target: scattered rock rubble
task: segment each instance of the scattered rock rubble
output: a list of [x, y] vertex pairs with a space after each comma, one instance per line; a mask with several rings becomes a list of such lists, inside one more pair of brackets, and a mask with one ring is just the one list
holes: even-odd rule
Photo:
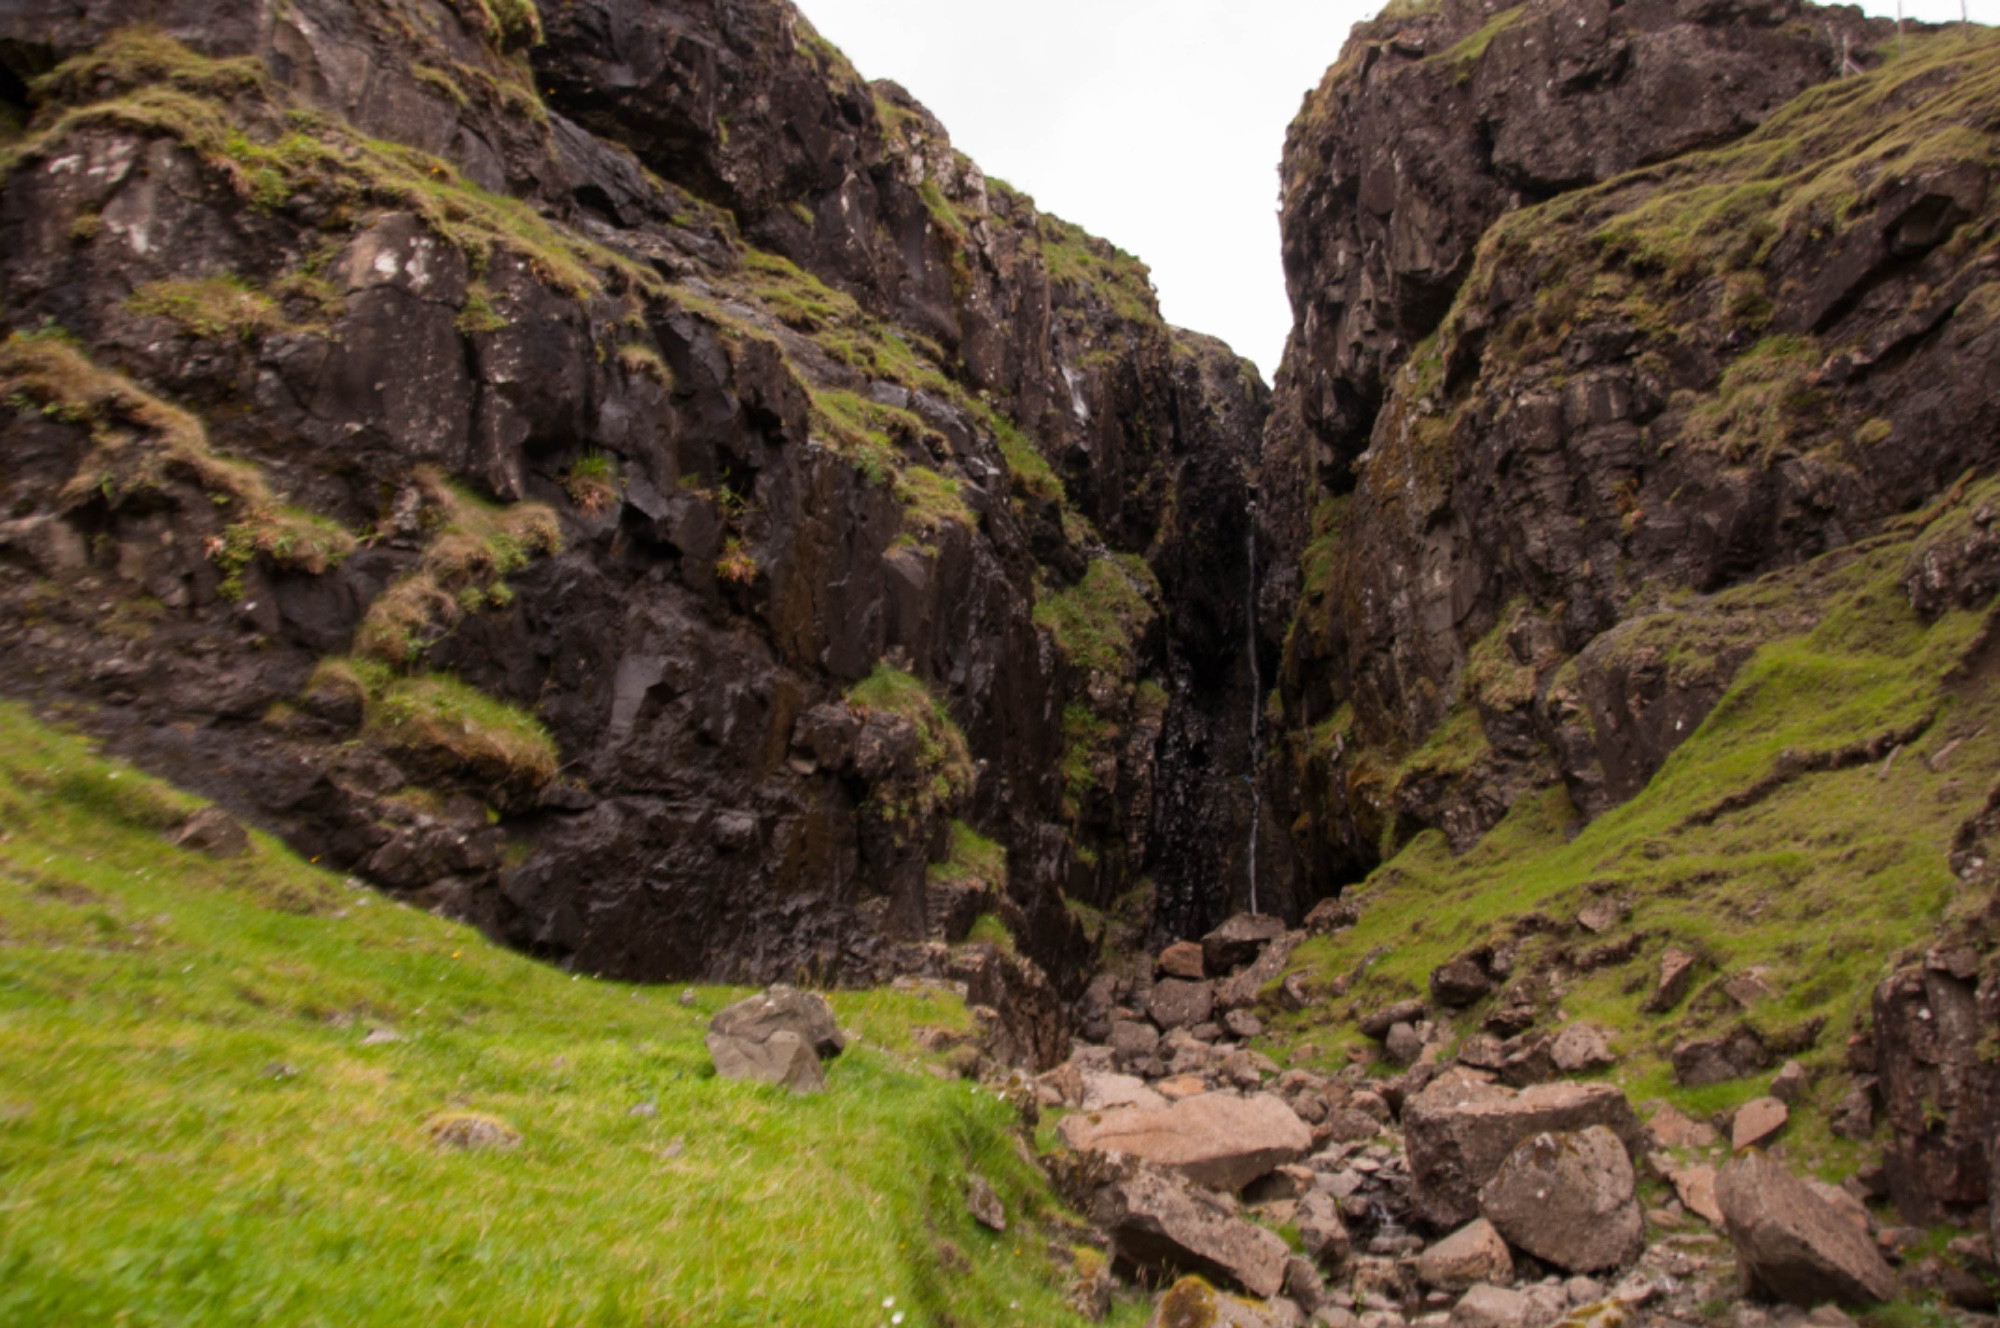
[[[1113, 1275], [1159, 1291], [1149, 1328], [1229, 1324], [1244, 1328], [1693, 1328], [1732, 1302], [1736, 1328], [1853, 1328], [1834, 1301], [1859, 1305], [1894, 1298], [1920, 1274], [1948, 1297], [1944, 1279], [1971, 1261], [1991, 1272], [1990, 1243], [1930, 1269], [1892, 1270], [1897, 1242], [1849, 1192], [1800, 1178], [1762, 1148], [1780, 1146], [1807, 1078], [1795, 1063], [1778, 1074], [1770, 1093], [1708, 1123], [1659, 1101], [1637, 1110], [1615, 1084], [1571, 1079], [1617, 1063], [1608, 1031], [1573, 1021], [1536, 1029], [1532, 1010], [1514, 1026], [1450, 1042], [1450, 1027], [1433, 1014], [1491, 994], [1505, 977], [1507, 956], [1475, 951], [1440, 968], [1425, 998], [1357, 1011], [1357, 1028], [1384, 1046], [1373, 1068], [1356, 1063], [1335, 1073], [1281, 1066], [1249, 1045], [1268, 1014], [1322, 989], [1310, 974], [1279, 978], [1306, 930], [1286, 931], [1272, 918], [1235, 917], [1200, 941], [1172, 944], [1141, 972], [1100, 975], [1082, 1001], [1079, 1039], [1066, 1062], [1035, 1080], [1036, 1110], [1061, 1111], [1058, 1150], [1045, 1161], [1063, 1192], [1091, 1219]], [[1699, 1079], [1765, 1053], [1722, 1039], [1685, 1057]], [[1353, 911], [1319, 908], [1316, 927], [1352, 925]], [[1663, 982], [1670, 1000], [1686, 996], [1678, 971]]]

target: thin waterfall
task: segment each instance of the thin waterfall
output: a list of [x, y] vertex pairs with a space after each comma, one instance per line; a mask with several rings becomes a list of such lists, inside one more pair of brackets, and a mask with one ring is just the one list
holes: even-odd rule
[[1249, 521], [1248, 540], [1248, 592], [1246, 602], [1247, 641], [1251, 676], [1249, 725], [1249, 779], [1252, 795], [1252, 813], [1249, 825], [1247, 852], [1249, 887], [1249, 912], [1258, 913], [1257, 890], [1257, 851], [1258, 831], [1261, 815], [1261, 787], [1259, 779], [1259, 722], [1262, 697], [1258, 644], [1256, 604], [1257, 574], [1256, 531], [1258, 505], [1253, 501], [1248, 504]]

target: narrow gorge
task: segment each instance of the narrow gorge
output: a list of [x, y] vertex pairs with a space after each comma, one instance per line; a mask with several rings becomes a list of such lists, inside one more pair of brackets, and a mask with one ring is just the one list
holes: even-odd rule
[[1903, 24], [1790, 0], [1399, 0], [1356, 29], [1292, 123], [1280, 165], [1282, 256], [1294, 323], [1274, 385], [1221, 341], [1167, 324], [1144, 263], [984, 173], [900, 84], [866, 80], [789, 0], [18, 0], [0, 12], [0, 1023], [3, 1316], [22, 1323], [362, 1322], [1335, 1324], [1338, 1328], [1841, 1328], [1988, 1321], [2000, 1283], [2000, 906], [1989, 836], [2000, 823], [2000, 539], [2000, 43], [1984, 26]]

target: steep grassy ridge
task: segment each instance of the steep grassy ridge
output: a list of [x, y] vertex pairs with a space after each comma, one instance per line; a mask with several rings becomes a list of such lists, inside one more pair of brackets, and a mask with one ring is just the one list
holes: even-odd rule
[[[687, 1009], [672, 992], [571, 977], [485, 943], [475, 932], [390, 903], [257, 838], [249, 856], [221, 863], [166, 844], [163, 832], [201, 805], [6, 706], [0, 713], [0, 1311], [8, 1324], [811, 1324], [1069, 1322], [1042, 1226], [1060, 1219], [1010, 1134], [1014, 1110], [977, 1086], [933, 1076], [909, 1037], [916, 1026], [966, 1027], [963, 1004], [937, 991], [839, 993], [835, 1009], [859, 1042], [829, 1067], [830, 1091], [807, 1099], [714, 1078], [700, 1039], [710, 1013], [742, 993], [702, 987]], [[974, 1225], [961, 1195], [971, 1169], [993, 1182], [1012, 1222], [1005, 1236]], [[514, 1145], [458, 1152], [438, 1140], [491, 1129], [519, 1133]]]

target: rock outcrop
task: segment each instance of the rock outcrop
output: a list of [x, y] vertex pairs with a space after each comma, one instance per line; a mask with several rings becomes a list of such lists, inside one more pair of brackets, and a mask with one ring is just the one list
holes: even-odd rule
[[1808, 1308], [1829, 1299], [1860, 1303], [1882, 1302], [1896, 1296], [1897, 1280], [1869, 1238], [1864, 1218], [1841, 1210], [1765, 1154], [1753, 1151], [1725, 1166], [1716, 1181], [1716, 1194], [1747, 1288]]
[[[1248, 825], [1237, 779], [1160, 787], [1163, 761], [1249, 768], [1221, 718], [1246, 712], [1244, 499], [1267, 399], [1253, 372], [1220, 344], [1164, 325], [1141, 264], [984, 176], [900, 87], [866, 83], [786, 2], [633, 4], [485, 7], [408, 0], [401, 18], [345, 0], [246, 11], [201, 0], [73, 6], [30, 2], [0, 16], [6, 95], [34, 117], [6, 150], [0, 199], [9, 417], [1, 611], [38, 626], [0, 644], [0, 678], [11, 693], [72, 706], [123, 754], [205, 793], [308, 853], [577, 970], [644, 979], [863, 981], [946, 966], [923, 953], [993, 913], [1019, 942], [1018, 981], [1075, 996], [1091, 946], [1063, 899], [1103, 906], [1153, 869], [1194, 929], [1214, 919]], [[1019, 1055], [1053, 1061], [1055, 1037], [998, 1006]]]
[[1311, 1132], [1282, 1099], [1268, 1093], [1245, 1096], [1217, 1092], [1188, 1097], [1161, 1108], [1125, 1107], [1092, 1114], [1066, 1116], [1059, 1127], [1063, 1143], [1077, 1151], [1120, 1152], [1177, 1172], [1202, 1185], [1232, 1192], [1306, 1153], [1312, 1142]]

